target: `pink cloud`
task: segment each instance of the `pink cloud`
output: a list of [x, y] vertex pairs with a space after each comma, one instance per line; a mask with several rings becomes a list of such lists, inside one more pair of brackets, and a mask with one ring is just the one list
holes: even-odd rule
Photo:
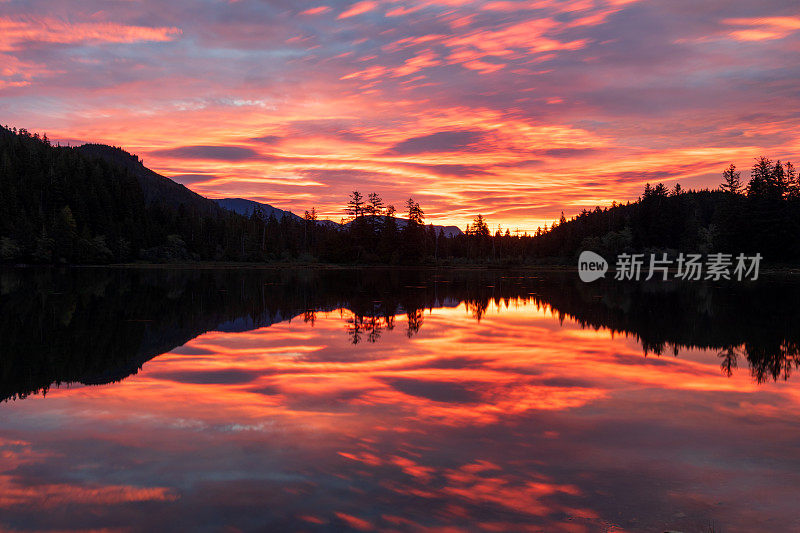
[[87, 43], [127, 43], [153, 41], [171, 41], [182, 33], [181, 29], [174, 27], [151, 27], [119, 24], [108, 22], [87, 22], [71, 23], [52, 18], [27, 18], [15, 19], [3, 16], [0, 20], [0, 51], [13, 51], [23, 46], [25, 42], [43, 42], [64, 44]]
[[[465, 225], [478, 211], [505, 225], [530, 228], [596, 205], [636, 198], [647, 180], [698, 187], [717, 185], [719, 170], [732, 161], [745, 169], [756, 154], [797, 161], [800, 156], [793, 82], [797, 68], [788, 60], [800, 19], [765, 7], [734, 19], [711, 7], [709, 18], [698, 18], [680, 6], [629, 10], [624, 2], [599, 0], [474, 3], [460, 0], [417, 0], [403, 4], [373, 0], [329, 8], [326, 2], [308, 3], [301, 13], [268, 3], [205, 4], [190, 17], [179, 17], [180, 10], [161, 10], [157, 19], [142, 19], [142, 3], [111, 4], [92, 14], [73, 11], [68, 19], [10, 3], [0, 18], [0, 101], [4, 123], [46, 133], [56, 142], [108, 142], [146, 156], [146, 164], [166, 175], [178, 175], [202, 195], [255, 197], [299, 213], [313, 205], [333, 217], [341, 216], [342, 191], [371, 187], [398, 205], [413, 192], [433, 221]], [[485, 132], [480, 148], [390, 153], [401, 142], [450, 131]], [[258, 156], [221, 159], [200, 151], [195, 159], [177, 158], [170, 148], [211, 146], [254, 150]], [[724, 46], [723, 39], [756, 41], [758, 46]], [[252, 139], [266, 136], [280, 140], [270, 144]], [[384, 6], [392, 17], [354, 15], [381, 13]], [[145, 44], [177, 41], [164, 47]]]
[[378, 6], [378, 2], [373, 1], [369, 0], [363, 0], [365, 1], [358, 2], [354, 4], [348, 9], [341, 13], [337, 18], [342, 19], [353, 17], [373, 10]]
[[744, 41], [757, 41], [781, 39], [800, 29], [800, 17], [763, 17], [761, 18], [747, 18], [727, 19], [723, 21], [725, 24], [735, 26], [750, 26], [750, 28], [741, 30], [736, 30], [729, 33], [735, 40]]
[[328, 6], [319, 6], [317, 7], [311, 8], [301, 12], [300, 15], [315, 15], [324, 13], [332, 9]]
[[489, 63], [478, 60], [475, 60], [462, 63], [462, 67], [463, 66], [469, 69], [478, 71], [482, 74], [490, 74], [504, 68], [505, 65], [501, 64], [497, 64]]

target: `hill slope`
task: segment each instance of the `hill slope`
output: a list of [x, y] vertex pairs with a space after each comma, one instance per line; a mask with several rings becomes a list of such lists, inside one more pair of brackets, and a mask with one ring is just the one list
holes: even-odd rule
[[112, 164], [125, 169], [136, 178], [142, 190], [146, 206], [161, 204], [173, 206], [185, 205], [196, 209], [205, 214], [220, 215], [220, 209], [214, 202], [192, 191], [186, 187], [145, 167], [138, 157], [120, 148], [101, 144], [86, 144], [77, 148], [80, 152], [91, 158], [100, 158]]
[[[96, 144], [73, 147], [52, 146], [45, 137], [0, 127], [0, 261], [8, 263], [106, 263], [140, 261], [154, 262], [203, 260], [226, 261], [287, 261], [296, 260], [344, 263], [395, 263], [410, 264], [434, 258], [445, 247], [431, 227], [411, 226], [402, 218], [380, 230], [372, 225], [344, 226], [326, 220], [310, 226], [301, 218], [270, 206], [240, 199], [222, 203], [232, 211], [145, 167], [137, 157], [119, 148]], [[235, 210], [250, 212], [252, 206], [277, 217], [265, 219], [238, 215]], [[445, 228], [449, 234], [454, 234], [457, 228]]]

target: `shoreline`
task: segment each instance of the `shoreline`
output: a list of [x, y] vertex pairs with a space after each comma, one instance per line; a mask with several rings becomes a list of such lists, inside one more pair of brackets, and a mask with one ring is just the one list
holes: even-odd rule
[[[186, 270], [222, 270], [226, 269], [237, 270], [277, 270], [294, 268], [324, 270], [457, 270], [494, 271], [576, 272], [578, 269], [576, 265], [556, 264], [497, 265], [475, 264], [456, 265], [450, 264], [433, 265], [429, 264], [413, 265], [351, 264], [318, 263], [312, 262], [283, 262], [261, 263], [229, 262], [200, 261], [196, 262], [152, 263], [76, 264], [0, 264], [0, 268], [34, 268], [53, 269], [60, 268], [79, 269], [83, 268], [92, 269], [163, 269]], [[762, 267], [759, 272], [764, 275], [779, 274], [800, 274], [800, 265], [779, 265], [772, 267]], [[606, 279], [612, 279], [614, 270], [610, 269]], [[674, 273], [677, 269], [670, 269], [669, 273]]]

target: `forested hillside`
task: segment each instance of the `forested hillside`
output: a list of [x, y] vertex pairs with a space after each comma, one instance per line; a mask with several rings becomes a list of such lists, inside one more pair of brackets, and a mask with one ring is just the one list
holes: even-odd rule
[[646, 186], [642, 196], [638, 201], [605, 209], [586, 210], [569, 221], [563, 219], [537, 238], [535, 248], [538, 256], [573, 257], [582, 250], [593, 250], [609, 256], [626, 251], [761, 253], [769, 262], [794, 263], [800, 261], [800, 184], [794, 165], [761, 157], [754, 162], [747, 184], [733, 164], [722, 172], [720, 188], [715, 190], [683, 191], [679, 185], [670, 190], [662, 184]]
[[[162, 177], [167, 183], [155, 184], [162, 190], [169, 187], [174, 194], [161, 196], [171, 201], [145, 201], [156, 187], [144, 188], [136, 176], [135, 169], [102, 157], [93, 149], [52, 146], [45, 136], [32, 135], [24, 130], [17, 132], [0, 128], [0, 258], [7, 262], [64, 263], [104, 263], [137, 260], [159, 260], [225, 257], [238, 258], [236, 250], [247, 220], [218, 208], [213, 203], [183, 188], [195, 202], [182, 202], [175, 190], [183, 187]], [[121, 156], [135, 157], [119, 150]], [[209, 202], [206, 207], [199, 200]]]

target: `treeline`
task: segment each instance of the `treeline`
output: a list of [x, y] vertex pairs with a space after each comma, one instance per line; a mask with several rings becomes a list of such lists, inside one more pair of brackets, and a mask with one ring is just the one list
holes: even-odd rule
[[[638, 201], [585, 211], [569, 220], [562, 214], [561, 219], [530, 234], [511, 233], [509, 229], [492, 233], [484, 216], [477, 215], [464, 234], [450, 234], [425, 223], [425, 211], [412, 199], [407, 200], [402, 217], [375, 192], [366, 196], [354, 190], [345, 207], [349, 219], [342, 225], [319, 220], [313, 208], [303, 218], [266, 216], [257, 209], [248, 217], [202, 204], [211, 202], [185, 190], [194, 197], [182, 203], [177, 193], [167, 201], [135, 171], [136, 165], [126, 165], [102, 155], [103, 151], [53, 146], [45, 136], [0, 128], [0, 261], [14, 263], [98, 263], [187, 261], [314, 262], [349, 264], [486, 264], [502, 266], [542, 263], [573, 263], [580, 251], [589, 249], [610, 256], [623, 252], [701, 252], [760, 253], [768, 261], [790, 263], [800, 261], [800, 187], [794, 166], [761, 157], [756, 161], [747, 184], [733, 165], [725, 170], [720, 189], [688, 190], [647, 185]], [[174, 187], [181, 187], [157, 175]]]
[[424, 223], [424, 213], [417, 203], [409, 201], [409, 220], [395, 218], [394, 209], [385, 208], [377, 195], [370, 195], [370, 204], [361, 197], [351, 208], [351, 222], [343, 226], [318, 222], [313, 208], [304, 219], [265, 217], [258, 209], [249, 217], [196, 204], [196, 198], [182, 203], [175, 198], [160, 202], [147, 181], [138, 180], [133, 166], [120, 159], [122, 151], [53, 146], [47, 138], [24, 130], [0, 128], [0, 261], [10, 263], [62, 264], [77, 263], [103, 264], [140, 261], [157, 262], [202, 260], [263, 262], [290, 261], [349, 263], [415, 264], [451, 256], [481, 256], [485, 244], [445, 243], [446, 239]]
[[720, 187], [714, 191], [708, 189], [684, 191], [678, 183], [672, 190], [660, 183], [652, 188], [648, 183], [638, 201], [603, 209], [585, 210], [569, 221], [563, 217], [549, 229], [536, 231], [535, 254], [544, 257], [574, 257], [582, 250], [592, 250], [611, 257], [622, 252], [695, 252], [760, 253], [770, 262], [795, 263], [800, 260], [800, 180], [793, 165], [759, 156], [751, 169], [749, 182], [745, 183], [734, 164], [724, 170]]
[[314, 211], [306, 212], [303, 236], [304, 249], [310, 256], [324, 261], [399, 264], [405, 263], [514, 265], [544, 263], [573, 263], [582, 250], [593, 250], [609, 257], [625, 252], [664, 253], [759, 253], [772, 263], [795, 263], [800, 260], [800, 179], [792, 163], [773, 162], [760, 156], [752, 167], [749, 180], [746, 184], [733, 164], [723, 171], [721, 184], [718, 189], [685, 190], [678, 184], [669, 190], [663, 183], [645, 186], [642, 196], [637, 201], [584, 211], [569, 220], [563, 215], [549, 227], [539, 228], [531, 235], [498, 230], [492, 233], [486, 219], [479, 213], [462, 235], [446, 235], [425, 224], [425, 213], [412, 198], [406, 202], [405, 219], [396, 219], [394, 206], [386, 205], [376, 192], [365, 196], [356, 190], [351, 194], [345, 209], [350, 218], [343, 230], [318, 226]]
[[301, 221], [294, 217], [267, 217], [257, 209], [250, 217], [197, 205], [196, 199], [182, 203], [175, 198], [160, 202], [147, 181], [138, 180], [134, 166], [121, 159], [122, 151], [53, 146], [46, 137], [23, 130], [0, 128], [0, 261], [10, 263], [62, 264], [79, 263], [102, 264], [140, 261], [155, 262], [207, 260], [218, 261], [285, 262], [289, 261], [376, 264], [410, 264], [491, 260], [499, 256], [497, 247], [481, 229], [468, 237], [449, 237], [424, 224], [425, 213], [413, 199], [407, 203], [407, 219], [395, 217], [395, 210], [373, 193], [366, 199], [354, 192], [348, 206], [349, 222], [343, 225], [319, 222], [313, 209]]

